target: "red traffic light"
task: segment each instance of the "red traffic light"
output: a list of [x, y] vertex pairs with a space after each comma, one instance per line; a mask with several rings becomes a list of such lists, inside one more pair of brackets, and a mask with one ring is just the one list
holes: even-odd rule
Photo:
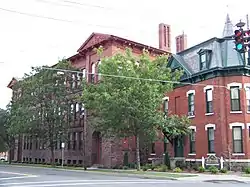
[[248, 31], [245, 31], [245, 36], [250, 36], [250, 30], [246, 30]]
[[242, 35], [242, 31], [238, 30], [235, 30], [234, 33], [235, 33], [235, 37], [240, 37]]

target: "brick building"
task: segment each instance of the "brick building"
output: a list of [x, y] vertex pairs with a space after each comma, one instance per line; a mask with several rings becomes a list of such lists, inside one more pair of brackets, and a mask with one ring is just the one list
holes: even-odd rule
[[[100, 132], [96, 132], [95, 130], [90, 128], [87, 124], [87, 115], [84, 115], [84, 108], [80, 108], [80, 103], [74, 103], [71, 107], [76, 115], [75, 121], [72, 124], [70, 131], [69, 140], [66, 144], [65, 153], [65, 163], [70, 164], [82, 164], [83, 160], [83, 153], [82, 144], [85, 144], [86, 150], [86, 159], [89, 166], [94, 165], [101, 165], [108, 167], [123, 164], [124, 151], [129, 152], [129, 162], [135, 162], [135, 142], [134, 138], [119, 140], [106, 139], [102, 137]], [[170, 26], [165, 24], [159, 24], [159, 49], [136, 42], [125, 39], [117, 36], [98, 33], [91, 34], [90, 36], [77, 51], [77, 53], [67, 59], [72, 63], [73, 66], [78, 68], [82, 71], [88, 82], [95, 82], [98, 80], [98, 76], [93, 74], [97, 71], [98, 64], [101, 63], [100, 58], [93, 49], [96, 47], [103, 46], [103, 56], [111, 56], [118, 52], [123, 52], [126, 47], [131, 47], [134, 55], [140, 55], [144, 48], [148, 50], [152, 58], [165, 53], [167, 54], [171, 51]], [[40, 146], [37, 146], [35, 141], [26, 137], [20, 137], [16, 141], [16, 146], [15, 153], [11, 159], [18, 161], [35, 162], [39, 163], [50, 162], [50, 151]], [[61, 149], [59, 144], [55, 151], [55, 161], [61, 164]], [[7, 87], [12, 88], [17, 80], [14, 77]], [[86, 137], [86, 141], [83, 141], [83, 136]], [[145, 155], [147, 158], [149, 155]]]
[[[233, 26], [227, 14], [227, 17], [222, 38], [212, 38], [188, 49], [180, 51], [176, 54], [173, 54], [169, 62], [169, 66], [173, 69], [179, 68], [185, 71], [181, 81], [183, 83], [178, 86], [171, 92], [166, 94], [165, 101], [168, 114], [188, 115], [192, 122], [191, 128], [192, 130], [190, 137], [181, 137], [175, 140], [173, 147], [168, 146], [172, 157], [185, 157], [187, 161], [201, 161], [201, 157], [207, 157], [210, 155], [214, 155], [218, 157], [223, 157], [227, 160], [243, 164], [250, 163], [250, 141], [249, 143], [250, 132], [250, 63], [249, 59], [244, 60], [243, 56], [234, 50], [234, 41], [224, 38], [234, 35]], [[160, 148], [162, 147], [161, 143], [157, 143], [159, 148], [157, 153], [158, 157], [163, 152]]]
[[[192, 124], [190, 127], [193, 133], [188, 137], [181, 137], [176, 139], [173, 146], [167, 143], [160, 141], [153, 143], [150, 152], [146, 155], [147, 159], [154, 157], [162, 158], [163, 151], [168, 150], [172, 157], [185, 158], [186, 161], [201, 161], [201, 157], [206, 157], [212, 155], [243, 164], [250, 163], [250, 147], [249, 143], [250, 131], [250, 64], [245, 62], [244, 58], [234, 50], [234, 42], [225, 38], [234, 34], [233, 31], [233, 25], [227, 16], [222, 38], [212, 38], [190, 48], [186, 49], [187, 45], [186, 36], [183, 34], [176, 37], [176, 46], [177, 54], [172, 54], [169, 61], [169, 67], [173, 70], [178, 68], [184, 70], [184, 74], [181, 79], [182, 83], [175, 88], [172, 92], [166, 94], [164, 101], [164, 110], [170, 114], [187, 115], [191, 120]], [[143, 48], [149, 49], [152, 59], [156, 55], [171, 51], [171, 30], [169, 25], [163, 24], [159, 24], [159, 49], [154, 48], [118, 37], [117, 36], [93, 33], [79, 49], [77, 54], [69, 58], [73, 65], [85, 72], [96, 72], [99, 61], [99, 57], [92, 49], [101, 45], [104, 47], [104, 56], [111, 56], [118, 51], [124, 51], [125, 47], [131, 47], [135, 55], [141, 54]], [[87, 139], [85, 143], [87, 147], [86, 155], [90, 165], [102, 165], [109, 167], [118, 164], [122, 164], [124, 152], [128, 150], [130, 163], [135, 161], [135, 140], [132, 138], [116, 141], [118, 140], [105, 139], [101, 137], [101, 133], [89, 128], [85, 120], [80, 126], [76, 124], [71, 128], [73, 134], [70, 140], [81, 142], [81, 136], [76, 136], [75, 132], [79, 134], [85, 130]], [[21, 137], [17, 143], [14, 160], [32, 159], [30, 160], [39, 159], [48, 163], [50, 156], [48, 150], [23, 150], [24, 143]], [[81, 163], [83, 159], [82, 150], [71, 150], [65, 149], [65, 156], [66, 162], [73, 164], [77, 164]], [[87, 81], [97, 81], [98, 77], [88, 73]], [[56, 150], [56, 158], [60, 163], [61, 150]], [[13, 79], [8, 87], [11, 88], [16, 79]], [[79, 111], [76, 103], [74, 106], [75, 112]]]

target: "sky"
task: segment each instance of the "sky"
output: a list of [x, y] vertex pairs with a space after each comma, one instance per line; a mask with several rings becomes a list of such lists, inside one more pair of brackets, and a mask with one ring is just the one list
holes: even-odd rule
[[0, 108], [5, 108], [11, 98], [12, 91], [6, 87], [13, 77], [21, 77], [30, 71], [31, 66], [48, 65], [53, 65], [60, 59], [74, 55], [77, 50], [92, 32], [96, 32], [116, 35], [122, 37], [156, 47], [158, 47], [158, 24], [163, 23], [170, 24], [172, 31], [172, 52], [175, 53], [175, 46], [174, 37], [180, 34], [184, 31], [188, 38], [188, 48], [212, 37], [221, 37], [227, 13], [229, 13], [231, 19], [234, 25], [241, 19], [246, 21], [246, 14], [250, 13], [248, 9], [250, 6], [250, 0], [235, 1], [231, 0], [213, 0], [207, 1], [187, 0], [176, 0], [172, 1], [160, 0], [150, 1], [152, 0], [128, 0], [124, 1], [118, 0], [34, 0], [0, 0], [0, 104]]

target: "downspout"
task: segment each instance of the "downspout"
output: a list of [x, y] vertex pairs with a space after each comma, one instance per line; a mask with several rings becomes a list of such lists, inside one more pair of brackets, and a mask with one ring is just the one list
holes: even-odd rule
[[[225, 78], [223, 75], [223, 86], [225, 86], [224, 90], [223, 95], [227, 97], [221, 98], [224, 99], [225, 107], [224, 106], [225, 110], [224, 108], [225, 112], [224, 110], [225, 114], [225, 118], [226, 132], [227, 130], [226, 137], [226, 141], [227, 145], [226, 146], [226, 151], [228, 152], [229, 166], [231, 171], [231, 151], [230, 149], [232, 148], [229, 148], [230, 144], [229, 138], [230, 134], [230, 130], [228, 122], [228, 108], [227, 110], [228, 106], [227, 108], [228, 104], [227, 106], [228, 102], [227, 91], [228, 90], [226, 84]], [[221, 107], [223, 107], [222, 105]]]

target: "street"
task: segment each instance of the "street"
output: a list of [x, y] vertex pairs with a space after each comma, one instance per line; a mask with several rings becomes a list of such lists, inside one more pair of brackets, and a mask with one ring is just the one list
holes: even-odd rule
[[0, 165], [0, 186], [17, 187], [50, 187], [63, 186], [67, 187], [74, 186], [85, 186], [98, 187], [96, 186], [111, 187], [115, 186], [122, 187], [127, 187], [133, 185], [147, 187], [152, 187], [156, 185], [159, 187], [163, 187], [175, 185], [176, 187], [181, 186], [193, 187], [203, 185], [203, 187], [218, 186], [225, 187], [223, 186], [232, 187], [246, 186], [250, 184], [242, 183], [224, 182], [220, 184], [209, 182], [201, 182], [184, 180], [178, 181], [179, 180], [142, 179], [134, 177], [112, 176], [112, 174], [108, 175], [107, 174], [103, 175], [92, 172], [76, 171], [61, 170], [49, 168], [40, 168], [24, 167], [12, 166]]

